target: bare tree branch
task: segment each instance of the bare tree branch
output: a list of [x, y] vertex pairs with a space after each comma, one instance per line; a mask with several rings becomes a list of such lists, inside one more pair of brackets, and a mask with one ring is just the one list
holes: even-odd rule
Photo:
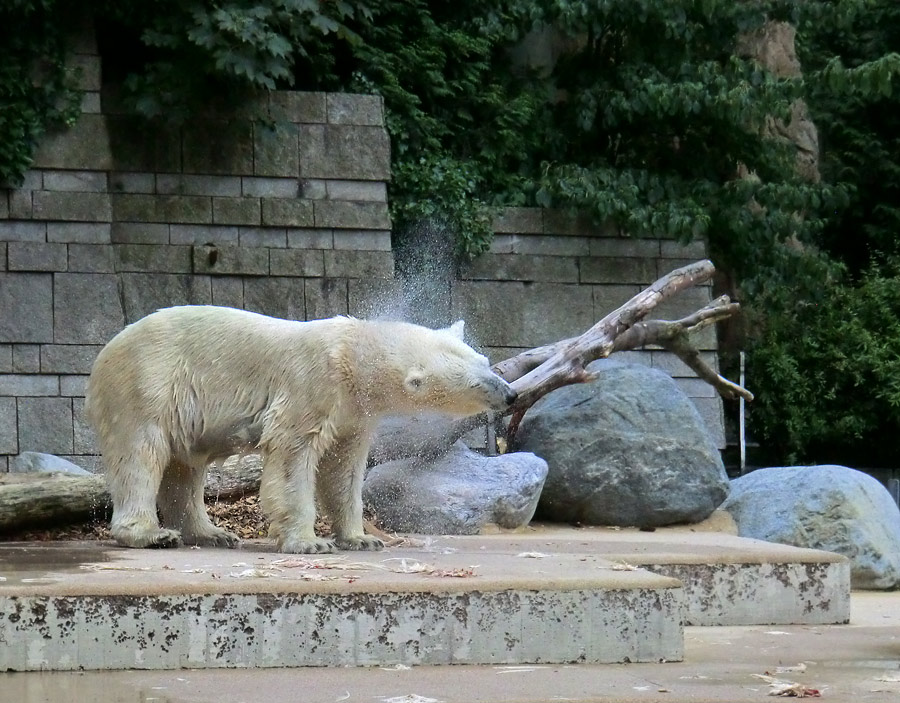
[[[603, 318], [582, 335], [530, 350], [495, 364], [493, 370], [511, 383], [519, 395], [518, 401], [505, 412], [511, 416], [507, 429], [508, 440], [512, 440], [527, 410], [544, 395], [562, 386], [593, 380], [586, 366], [593, 361], [615, 353], [654, 345], [672, 351], [703, 380], [711, 384], [725, 399], [740, 396], [752, 401], [752, 394], [720, 376], [703, 361], [698, 350], [689, 342], [689, 335], [739, 312], [740, 306], [724, 295], [683, 319], [675, 321], [642, 321], [659, 303], [683, 290], [710, 280], [715, 271], [710, 261], [700, 261], [673, 271]], [[379, 431], [370, 459], [372, 463], [413, 456], [431, 456], [442, 447], [447, 447], [467, 433], [485, 422], [487, 418], [483, 415], [462, 420], [432, 418], [403, 423], [387, 431]]]

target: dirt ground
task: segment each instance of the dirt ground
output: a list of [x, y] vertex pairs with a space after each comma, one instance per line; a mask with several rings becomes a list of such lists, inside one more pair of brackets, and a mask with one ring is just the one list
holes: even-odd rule
[[[242, 539], [258, 539], [267, 537], [268, 522], [262, 513], [258, 494], [253, 494], [231, 501], [218, 501], [207, 504], [207, 509], [214, 523], [236, 534]], [[32, 528], [0, 534], [0, 541], [48, 541], [71, 540], [111, 540], [108, 521], [96, 519], [82, 524], [60, 525], [44, 528]], [[316, 531], [321, 537], [330, 534], [330, 523], [325, 517], [318, 517]], [[365, 516], [373, 524], [378, 524], [374, 510], [366, 507]]]

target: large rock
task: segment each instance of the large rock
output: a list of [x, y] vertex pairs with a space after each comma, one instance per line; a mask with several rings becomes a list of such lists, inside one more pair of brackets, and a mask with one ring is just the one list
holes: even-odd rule
[[851, 562], [852, 587], [866, 589], [888, 589], [900, 587], [900, 511], [888, 492], [875, 478], [844, 466], [824, 465], [804, 467], [783, 467], [760, 469], [732, 481], [730, 497], [721, 507], [731, 513], [737, 523], [740, 535], [785, 544], [834, 552], [847, 556]]
[[64, 473], [74, 475], [92, 475], [90, 472], [71, 462], [55, 455], [45, 453], [26, 451], [13, 458], [10, 464], [10, 471], [20, 473]]
[[546, 396], [527, 413], [517, 436], [517, 447], [547, 459], [550, 470], [538, 508], [538, 516], [552, 520], [600, 525], [652, 527], [678, 523], [699, 522], [709, 516], [728, 495], [728, 480], [718, 451], [694, 405], [668, 375], [645, 366], [604, 360], [593, 363], [589, 369], [599, 376], [595, 382], [564, 387]]
[[498, 456], [484, 456], [471, 451], [461, 442], [457, 442], [448, 453], [424, 463], [418, 459], [406, 459], [380, 464], [371, 469], [364, 483], [364, 501], [374, 508], [382, 528], [393, 531], [426, 534], [446, 534], [467, 535], [476, 534], [489, 524], [511, 529], [525, 525], [532, 519], [547, 473], [547, 463], [530, 453], [516, 453]]

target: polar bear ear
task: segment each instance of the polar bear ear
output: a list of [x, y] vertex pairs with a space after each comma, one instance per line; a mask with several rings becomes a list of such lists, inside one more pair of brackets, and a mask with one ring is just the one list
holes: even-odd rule
[[464, 336], [465, 324], [464, 320], [459, 320], [451, 325], [447, 330], [450, 334], [458, 338], [459, 340], [464, 341]]

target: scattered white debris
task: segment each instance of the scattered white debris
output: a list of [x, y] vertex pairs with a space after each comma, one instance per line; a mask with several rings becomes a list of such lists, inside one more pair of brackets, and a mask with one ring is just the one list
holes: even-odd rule
[[498, 674], [521, 673], [527, 673], [539, 670], [543, 667], [533, 666], [498, 666], [493, 668]]
[[881, 682], [892, 682], [896, 683], [900, 682], [900, 673], [886, 673], [881, 676], [876, 678], [875, 680]]
[[385, 562], [398, 561], [401, 563], [397, 566], [386, 565], [384, 568], [395, 573], [422, 573], [427, 575], [443, 577], [471, 577], [476, 575], [475, 570], [480, 567], [477, 565], [452, 569], [440, 569], [433, 565], [403, 558], [391, 558], [383, 560]]
[[783, 631], [780, 631], [774, 630], [772, 631], [767, 631], [763, 634], [771, 635], [775, 635], [777, 636], [784, 635], [790, 635], [791, 633]]
[[616, 571], [635, 571], [640, 570], [640, 567], [623, 561], [611, 565], [610, 569]]
[[349, 699], [351, 695], [349, 691], [346, 691], [344, 695], [339, 697], [335, 699], [335, 703], [337, 703], [341, 701], [344, 701]]
[[402, 671], [411, 670], [411, 667], [407, 665], [400, 663], [394, 664], [396, 665], [385, 667], [379, 667], [383, 670], [388, 671]]
[[85, 564], [80, 566], [81, 569], [100, 572], [101, 571], [139, 571], [144, 572], [153, 570], [149, 567], [143, 567], [112, 564]]
[[379, 568], [378, 564], [367, 562], [350, 562], [344, 557], [312, 558], [295, 557], [278, 559], [270, 563], [273, 567], [280, 568], [317, 569], [348, 570], [370, 570]]
[[0, 582], [5, 581], [8, 579], [5, 577], [0, 577]]
[[400, 563], [397, 566], [387, 565], [384, 568], [389, 571], [406, 574], [415, 573], [431, 573], [437, 569], [433, 565], [404, 558], [390, 558], [383, 561], [386, 562], [398, 561]]
[[545, 553], [534, 551], [526, 551], [518, 554], [515, 556], [522, 558], [532, 558], [536, 559], [545, 558], [551, 555]]
[[769, 684], [770, 690], [768, 694], [770, 696], [793, 697], [804, 698], [821, 696], [820, 691], [809, 687], [801, 683], [791, 681], [781, 680], [773, 676], [754, 674], [754, 677], [764, 681]]
[[232, 572], [228, 575], [232, 578], [270, 578], [277, 575], [277, 571], [261, 568], [249, 568], [239, 572]]
[[386, 703], [442, 703], [438, 699], [421, 696], [414, 694], [408, 694], [404, 696], [390, 697], [382, 697], [379, 699]]

